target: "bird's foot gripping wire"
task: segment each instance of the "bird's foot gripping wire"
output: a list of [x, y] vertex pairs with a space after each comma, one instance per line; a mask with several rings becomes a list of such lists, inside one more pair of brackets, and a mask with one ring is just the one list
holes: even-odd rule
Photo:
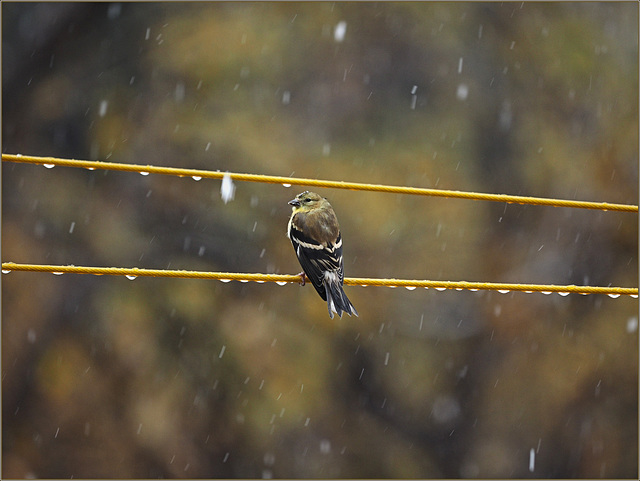
[[300, 285], [303, 286], [305, 285], [307, 280], [309, 280], [304, 272], [299, 272], [301, 273], [297, 274], [300, 278]]

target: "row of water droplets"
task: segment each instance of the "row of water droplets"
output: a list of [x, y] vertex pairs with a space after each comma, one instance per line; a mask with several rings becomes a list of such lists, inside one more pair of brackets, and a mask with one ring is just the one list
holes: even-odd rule
[[[570, 292], [564, 291], [544, 291], [522, 290], [498, 289], [496, 291], [502, 294], [506, 294], [514, 292], [520, 292], [530, 294], [534, 292], [538, 292], [545, 295], [550, 295], [554, 292], [563, 297], [569, 296]], [[457, 287], [453, 288], [447, 287], [434, 287], [435, 290], [441, 292], [445, 291], [449, 289], [459, 291], [468, 290], [472, 292], [477, 292], [481, 289], [473, 288], [469, 288]], [[274, 281], [277, 285], [282, 286], [297, 281]], [[622, 295], [618, 293], [607, 293], [607, 296], [614, 299], [618, 298]], [[124, 276], [129, 280], [135, 280], [138, 276], [130, 274]], [[415, 290], [418, 286], [404, 286], [407, 290], [411, 291]], [[225, 283], [230, 283], [233, 279], [226, 279], [222, 278], [218, 281]], [[9, 269], [2, 269], [2, 274], [8, 274], [12, 271]], [[61, 275], [65, 272], [53, 271], [52, 274], [57, 275]], [[239, 282], [244, 283], [251, 282], [247, 279], [239, 279]], [[638, 298], [638, 294], [629, 294], [630, 297], [634, 298]], [[257, 280], [253, 282], [256, 282], [261, 284], [266, 282], [265, 280]], [[582, 295], [587, 295], [590, 293], [582, 292], [578, 293]], [[368, 287], [368, 284], [359, 284], [363, 287]], [[391, 285], [386, 287], [394, 288], [399, 287]], [[424, 287], [424, 289], [428, 289], [431, 287]], [[94, 274], [98, 276], [102, 274]]]

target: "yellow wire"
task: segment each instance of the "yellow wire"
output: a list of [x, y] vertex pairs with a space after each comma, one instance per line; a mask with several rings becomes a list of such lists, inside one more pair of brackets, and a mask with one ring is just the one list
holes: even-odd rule
[[[118, 275], [132, 278], [144, 276], [207, 279], [217, 279], [223, 281], [241, 281], [289, 283], [297, 283], [301, 280], [299, 275], [266, 274], [258, 273], [234, 273], [176, 270], [143, 269], [137, 268], [97, 267], [50, 265], [19, 264], [5, 261], [2, 265], [2, 272], [21, 271], [50, 272], [56, 274], [69, 273], [103, 275]], [[466, 290], [493, 290], [505, 293], [513, 291], [550, 293], [555, 292], [563, 294], [575, 293], [584, 294], [607, 294], [612, 297], [623, 295], [638, 296], [638, 288], [585, 286], [499, 283], [457, 281], [440, 281], [363, 278], [344, 278], [344, 285], [401, 287], [412, 288], [422, 287], [426, 288]]]
[[221, 179], [226, 175], [237, 181], [244, 181], [306, 186], [392, 193], [421, 195], [523, 204], [552, 206], [628, 212], [638, 212], [638, 205], [633, 205], [533, 197], [498, 194], [494, 194], [386, 185], [299, 178], [252, 174], [232, 173], [226, 172], [130, 164], [96, 161], [77, 160], [48, 157], [27, 156], [18, 154], [2, 154], [2, 160], [6, 161], [37, 164], [51, 166], [55, 165], [91, 169], [99, 169], [170, 175], [185, 177]]

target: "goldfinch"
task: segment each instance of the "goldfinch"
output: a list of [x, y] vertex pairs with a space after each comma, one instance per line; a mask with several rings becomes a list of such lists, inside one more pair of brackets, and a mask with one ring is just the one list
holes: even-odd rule
[[292, 214], [289, 221], [287, 234], [293, 246], [304, 272], [300, 274], [304, 284], [304, 275], [309, 279], [322, 299], [326, 301], [331, 319], [336, 312], [341, 318], [343, 311], [350, 315], [359, 315], [347, 297], [343, 289], [344, 272], [342, 252], [342, 240], [338, 220], [332, 207], [326, 199], [313, 192], [306, 191], [299, 194], [292, 200], [288, 202], [292, 207]]

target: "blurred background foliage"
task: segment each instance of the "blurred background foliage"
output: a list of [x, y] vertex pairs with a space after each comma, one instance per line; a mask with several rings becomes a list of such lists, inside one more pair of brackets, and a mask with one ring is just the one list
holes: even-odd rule
[[[346, 289], [361, 317], [329, 320], [324, 304], [310, 287], [216, 281], [13, 273], [2, 276], [2, 476], [7, 477], [203, 478], [630, 477], [638, 477], [638, 300], [629, 298], [351, 287]], [[638, 203], [638, 3], [527, 3], [2, 3], [3, 152], [157, 165], [626, 203]], [[299, 267], [285, 234], [290, 200], [302, 189], [238, 182], [234, 201], [222, 203], [219, 182], [58, 167], [51, 169], [5, 162], [2, 166], [2, 260], [17, 262], [297, 274]], [[638, 286], [638, 215], [321, 189], [342, 221], [346, 276]]]

